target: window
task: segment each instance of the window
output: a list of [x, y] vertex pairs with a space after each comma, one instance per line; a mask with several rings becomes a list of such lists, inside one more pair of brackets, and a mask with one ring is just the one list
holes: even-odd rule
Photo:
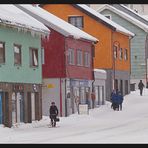
[[0, 63], [5, 63], [5, 43], [4, 42], [0, 42]]
[[83, 27], [83, 16], [72, 16], [68, 17], [68, 22], [74, 26], [80, 29], [84, 28]]
[[42, 64], [45, 64], [45, 56], [44, 58], [45, 54], [44, 51], [45, 53], [45, 51], [43, 47], [41, 49], [42, 53], [41, 51], [42, 57], [41, 55], [42, 59]]
[[74, 65], [74, 49], [69, 48], [68, 51], [68, 63]]
[[111, 15], [105, 15], [105, 17], [111, 20]]
[[21, 63], [21, 45], [14, 44], [14, 65], [21, 65], [22, 61]]
[[82, 60], [82, 51], [81, 50], [77, 50], [77, 65], [82, 66], [83, 65]]
[[117, 56], [117, 46], [114, 46], [114, 57], [116, 60]]
[[90, 53], [89, 52], [85, 52], [84, 55], [84, 64], [86, 67], [90, 67]]
[[128, 60], [128, 51], [129, 50], [125, 49], [124, 58], [126, 60]]
[[120, 48], [120, 53], [119, 51], [120, 56], [119, 54], [120, 59], [123, 59], [123, 50], [124, 49]]
[[38, 65], [38, 49], [34, 48], [30, 48], [30, 66], [37, 67]]

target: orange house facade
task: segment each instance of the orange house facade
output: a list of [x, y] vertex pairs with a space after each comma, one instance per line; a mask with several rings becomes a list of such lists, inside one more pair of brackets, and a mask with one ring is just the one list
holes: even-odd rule
[[40, 5], [42, 8], [55, 15], [70, 23], [88, 33], [93, 36], [97, 38], [99, 38], [99, 44], [95, 44], [95, 49], [94, 68], [97, 69], [102, 69], [106, 70], [107, 74], [106, 87], [106, 100], [110, 100], [110, 96], [112, 89], [116, 89], [120, 90], [123, 95], [129, 94], [130, 90], [130, 39], [135, 35], [130, 32], [124, 28], [115, 23], [110, 20], [89, 7], [84, 5], [74, 4], [46, 4], [44, 5]]

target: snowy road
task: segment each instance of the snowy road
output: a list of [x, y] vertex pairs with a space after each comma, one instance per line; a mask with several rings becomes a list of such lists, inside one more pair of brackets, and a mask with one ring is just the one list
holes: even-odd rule
[[69, 117], [64, 117], [60, 118], [60, 121], [57, 128], [48, 128], [49, 121], [48, 117], [44, 117], [42, 121], [36, 121], [31, 124], [22, 124], [17, 127], [9, 129], [9, 128], [0, 127], [0, 143], [148, 143], [148, 89], [145, 89], [143, 96], [139, 96], [139, 91], [133, 92], [125, 97], [123, 104], [123, 111], [113, 111], [110, 107], [110, 103], [107, 103], [99, 108], [90, 110], [89, 115], [78, 115], [76, 114]]

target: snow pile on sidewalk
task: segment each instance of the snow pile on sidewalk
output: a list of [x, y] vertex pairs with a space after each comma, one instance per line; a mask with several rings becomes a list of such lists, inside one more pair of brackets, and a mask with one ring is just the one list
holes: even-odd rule
[[0, 128], [0, 143], [148, 143], [148, 89], [144, 89], [143, 96], [139, 96], [139, 90], [132, 92], [128, 95], [124, 97], [123, 107], [123, 111], [115, 111], [111, 109], [110, 102], [106, 102], [106, 104], [101, 106], [98, 108], [89, 110], [89, 115], [82, 115], [74, 114], [68, 117], [60, 117], [60, 122], [57, 123], [57, 128], [48, 128], [50, 122], [49, 117], [45, 117], [40, 121], [35, 121], [31, 124], [21, 124], [17, 126], [19, 127], [14, 127], [10, 129], [2, 126]]

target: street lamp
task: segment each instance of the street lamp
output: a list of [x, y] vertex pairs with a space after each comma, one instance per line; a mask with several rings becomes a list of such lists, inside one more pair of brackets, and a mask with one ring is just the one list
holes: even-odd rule
[[147, 61], [148, 63], [147, 59], [148, 61], [148, 34], [146, 35], [145, 44], [145, 63], [146, 77], [146, 88], [148, 88], [148, 80], [147, 75], [148, 71], [147, 73], [148, 68], [147, 65], [148, 67]]
[[116, 66], [115, 68], [116, 64], [116, 58], [118, 57], [117, 54], [118, 56], [117, 52], [119, 51], [120, 47], [120, 43], [118, 41], [114, 41], [113, 44], [113, 89], [118, 89], [115, 87], [117, 87], [115, 82], [115, 78]]

